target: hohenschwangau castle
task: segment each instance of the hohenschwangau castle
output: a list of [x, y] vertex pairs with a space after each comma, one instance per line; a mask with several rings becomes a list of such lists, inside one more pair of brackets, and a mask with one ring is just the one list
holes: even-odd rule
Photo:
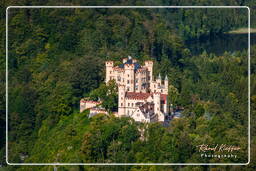
[[[123, 59], [123, 64], [115, 67], [113, 61], [105, 61], [106, 69], [106, 78], [105, 82], [108, 83], [109, 80], [115, 80], [118, 86], [118, 112], [113, 114], [117, 116], [127, 116], [132, 117], [135, 121], [144, 122], [150, 122], [165, 121], [165, 118], [168, 113], [168, 105], [167, 101], [168, 89], [168, 79], [166, 76], [163, 82], [160, 75], [154, 81], [153, 74], [153, 61], [146, 61], [143, 67], [134, 59], [129, 57]], [[80, 104], [80, 112], [86, 109], [90, 109], [91, 114], [103, 113], [107, 114], [106, 110], [100, 107], [101, 101], [92, 101], [85, 99], [81, 99]]]

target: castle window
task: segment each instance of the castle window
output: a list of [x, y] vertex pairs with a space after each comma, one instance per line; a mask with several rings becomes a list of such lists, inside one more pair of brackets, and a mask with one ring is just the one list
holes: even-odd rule
[[129, 84], [129, 80], [127, 80], [127, 84]]
[[127, 112], [128, 116], [129, 114], [129, 109]]
[[132, 102], [132, 108], [134, 104]]
[[119, 75], [117, 78], [118, 81], [121, 81], [121, 77]]
[[129, 73], [128, 76], [129, 78]]
[[135, 79], [135, 83], [138, 83], [138, 79]]
[[123, 106], [123, 103], [121, 103], [121, 106]]
[[110, 75], [112, 73], [110, 70]]
[[130, 105], [130, 103], [128, 103], [128, 108]]

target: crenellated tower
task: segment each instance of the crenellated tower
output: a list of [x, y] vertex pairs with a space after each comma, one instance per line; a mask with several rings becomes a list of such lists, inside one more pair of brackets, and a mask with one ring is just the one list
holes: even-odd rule
[[145, 61], [145, 67], [147, 68], [148, 72], [148, 76], [147, 80], [150, 82], [153, 81], [153, 61], [147, 60], [149, 61]]
[[134, 87], [135, 74], [134, 69], [135, 69], [133, 64], [124, 64], [124, 68], [125, 72], [124, 74], [126, 89], [126, 91], [130, 92], [134, 92], [134, 89], [135, 85]]
[[106, 77], [105, 82], [107, 83], [109, 80], [114, 79], [114, 75], [115, 77], [113, 70], [114, 62], [112, 61], [107, 61], [105, 62], [106, 70]]
[[125, 115], [125, 86], [123, 85], [119, 85], [118, 88], [118, 115], [121, 116]]

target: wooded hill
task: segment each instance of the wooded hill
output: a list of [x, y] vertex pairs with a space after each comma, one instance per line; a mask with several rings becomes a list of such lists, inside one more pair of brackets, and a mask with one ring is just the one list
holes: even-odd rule
[[[232, 53], [225, 53], [220, 56], [204, 53], [194, 57], [184, 43], [185, 40], [218, 34], [247, 25], [247, 9], [126, 9], [9, 9], [8, 71], [9, 81], [8, 90], [9, 94], [9, 162], [88, 162], [127, 162], [131, 163], [194, 162], [247, 162], [248, 100], [248, 56], [246, 50]], [[130, 55], [142, 62], [147, 59], [155, 60], [154, 74], [160, 73], [168, 76], [170, 83], [170, 98], [173, 104], [185, 107], [183, 118], [173, 121], [169, 127], [164, 127], [157, 123], [147, 125], [135, 122], [128, 118], [117, 118], [101, 115], [88, 119], [88, 111], [79, 114], [79, 101], [101, 85], [104, 79], [104, 61], [109, 59], [117, 61]], [[204, 144], [227, 144], [236, 145], [242, 148], [237, 154], [238, 158], [221, 159], [215, 158], [201, 158], [196, 145]], [[1, 100], [0, 107], [2, 129], [5, 121], [5, 67], [4, 38], [5, 28], [1, 26], [0, 31], [3, 38], [0, 47], [1, 64], [0, 73], [1, 82], [0, 87]], [[251, 98], [252, 116], [255, 117], [256, 100], [255, 91], [255, 62], [256, 46], [252, 49], [251, 66]], [[72, 167], [58, 167], [63, 170], [72, 169], [76, 170], [97, 169], [101, 170], [112, 169], [108, 167], [89, 167], [76, 166]], [[156, 169], [155, 166], [148, 167], [140, 166], [121, 166], [116, 169], [139, 170]], [[9, 169], [32, 170], [48, 170], [50, 166], [32, 168], [28, 167], [8, 167]], [[164, 5], [191, 5], [190, 1], [174, 1]], [[64, 5], [78, 4], [83, 5], [99, 5], [92, 2], [75, 1]], [[43, 2], [20, 1], [15, 4], [38, 5]], [[234, 3], [228, 1], [215, 3], [210, 5], [228, 5]], [[244, 5], [252, 2], [237, 1], [235, 5]], [[5, 143], [1, 142], [1, 154], [5, 153]], [[114, 5], [127, 5], [128, 2], [118, 1]], [[1, 130], [1, 140], [5, 138], [5, 132]], [[53, 5], [54, 1], [49, 1], [43, 5]], [[147, 5], [137, 0], [135, 5]], [[199, 2], [204, 5], [212, 2], [205, 1]], [[2, 155], [1, 162], [4, 165], [4, 155]], [[0, 22], [6, 22], [3, 15]], [[251, 131], [256, 133], [254, 125]], [[140, 130], [145, 130], [143, 137]], [[246, 168], [253, 170], [253, 165]], [[158, 169], [167, 169], [167, 167], [159, 167]], [[151, 5], [162, 3], [157, 1]], [[197, 168], [203, 170], [204, 166]]]

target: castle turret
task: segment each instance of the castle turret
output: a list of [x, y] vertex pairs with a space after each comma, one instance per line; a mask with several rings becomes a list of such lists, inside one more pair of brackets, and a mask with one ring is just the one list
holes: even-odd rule
[[118, 88], [118, 115], [121, 116], [125, 115], [125, 86], [123, 85], [119, 85]]
[[154, 113], [159, 113], [160, 111], [160, 93], [154, 93], [153, 96], [154, 106], [155, 104], [154, 109]]
[[164, 82], [165, 88], [169, 89], [168, 88], [168, 78], [166, 74]]
[[106, 70], [106, 78], [105, 82], [107, 83], [109, 80], [114, 79], [114, 77], [113, 73], [114, 75], [113, 70], [114, 62], [112, 61], [107, 61], [105, 62]]
[[162, 83], [160, 72], [159, 75], [156, 80], [157, 86], [159, 89], [161, 86], [161, 81]]
[[162, 89], [162, 93], [168, 95], [168, 85], [169, 87], [168, 79], [167, 75], [165, 76], [164, 85]]
[[148, 74], [149, 72], [148, 77], [147, 79], [150, 81], [153, 81], [153, 61], [148, 60], [150, 61], [145, 61], [145, 66], [148, 70]]
[[164, 121], [164, 115], [161, 111], [161, 104], [160, 97], [160, 93], [155, 93], [153, 94], [154, 108], [154, 112], [158, 117], [158, 121]]
[[126, 63], [128, 59], [127, 58], [123, 58], [123, 63]]
[[126, 91], [130, 92], [134, 92], [134, 87], [135, 73], [134, 68], [135, 70], [134, 64], [125, 64], [124, 67], [125, 71], [124, 75], [126, 88]]

